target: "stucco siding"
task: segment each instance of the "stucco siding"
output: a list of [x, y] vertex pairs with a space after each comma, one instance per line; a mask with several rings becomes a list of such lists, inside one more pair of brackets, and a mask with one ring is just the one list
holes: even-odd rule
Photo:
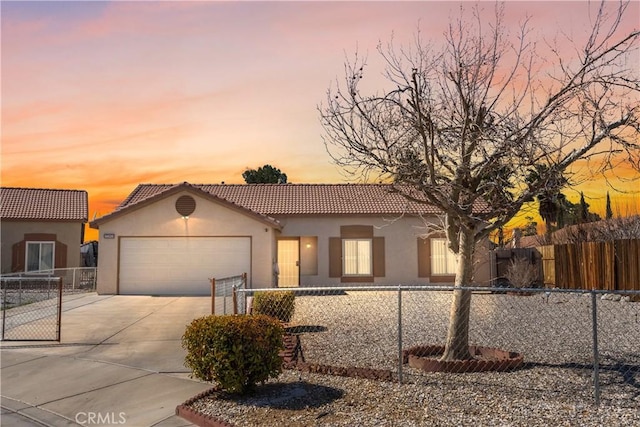
[[[234, 209], [188, 192], [180, 192], [130, 212], [125, 215], [118, 216], [100, 225], [99, 232], [100, 252], [98, 270], [98, 293], [103, 294], [114, 294], [118, 292], [119, 242], [122, 237], [167, 237], [171, 236], [190, 237], [251, 237], [251, 271], [246, 272], [248, 276], [248, 287], [271, 287], [273, 282], [272, 265], [275, 258], [274, 251], [274, 229], [256, 218]], [[186, 220], [175, 209], [176, 199], [185, 194], [191, 195], [196, 200], [196, 209]], [[105, 238], [106, 235], [114, 238]]]
[[[418, 269], [417, 239], [425, 232], [424, 223], [421, 218], [406, 216], [401, 218], [328, 216], [322, 217], [285, 217], [277, 218], [283, 226], [282, 236], [317, 236], [317, 251], [318, 275], [300, 275], [300, 285], [305, 287], [318, 286], [351, 286], [341, 282], [340, 278], [329, 277], [329, 238], [340, 236], [340, 226], [359, 225], [373, 226], [374, 237], [384, 237], [385, 255], [385, 277], [375, 277], [373, 283], [377, 284], [396, 285], [427, 284], [431, 281], [427, 278], [418, 278]], [[479, 245], [476, 257], [476, 272], [475, 279], [478, 284], [486, 284], [489, 279], [489, 269], [486, 245]], [[301, 245], [301, 260], [305, 257], [305, 246]]]
[[67, 246], [66, 268], [70, 268], [79, 267], [81, 259], [80, 248], [82, 237], [82, 229], [83, 225], [79, 222], [58, 222], [36, 221], [23, 221], [7, 220], [3, 219], [0, 224], [1, 242], [1, 273], [7, 273], [11, 272], [12, 262], [12, 246], [16, 243], [23, 240], [25, 234], [55, 234], [58, 241]]
[[[299, 238], [300, 287], [326, 286], [351, 286], [369, 283], [384, 285], [405, 285], [434, 283], [438, 277], [432, 276], [420, 277], [418, 240], [425, 232], [424, 220], [416, 216], [406, 215], [400, 217], [329, 215], [291, 215], [275, 217], [280, 227], [271, 221], [240, 208], [187, 189], [174, 192], [162, 198], [128, 208], [120, 214], [117, 212], [99, 223], [100, 251], [98, 270], [98, 292], [102, 294], [119, 294], [120, 243], [125, 237], [251, 237], [251, 267], [248, 276], [248, 287], [263, 288], [275, 286], [274, 263], [277, 258], [277, 239]], [[346, 277], [340, 273], [340, 241], [342, 232], [353, 235], [355, 229], [357, 233], [367, 232], [366, 237], [372, 240], [372, 272], [370, 276], [356, 277]], [[488, 284], [490, 271], [487, 241], [477, 246], [475, 284]], [[187, 193], [196, 200], [196, 210], [185, 219], [176, 210], [176, 200]], [[334, 249], [330, 257], [330, 244]], [[337, 276], [334, 267], [339, 266]], [[426, 257], [420, 255], [424, 264]], [[438, 284], [445, 283], [439, 279]]]

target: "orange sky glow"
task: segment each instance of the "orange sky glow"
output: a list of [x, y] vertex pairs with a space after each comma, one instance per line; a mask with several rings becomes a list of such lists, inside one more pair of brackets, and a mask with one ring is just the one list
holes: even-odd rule
[[[369, 56], [369, 75], [374, 82], [383, 71], [376, 54], [376, 45], [392, 35], [399, 44], [409, 43], [419, 25], [424, 39], [438, 39], [450, 18], [458, 14], [460, 2], [264, 2], [169, 1], [51, 2], [1, 2], [1, 133], [1, 184], [5, 186], [82, 189], [89, 191], [89, 219], [109, 213], [140, 183], [242, 183], [242, 171], [268, 164], [279, 167], [293, 183], [336, 183], [348, 180], [332, 162], [325, 149], [317, 106], [324, 101], [327, 88], [343, 75], [343, 61], [357, 50]], [[529, 14], [535, 38], [554, 36], [560, 29], [579, 38], [589, 26], [588, 2], [536, 2], [508, 1], [504, 13], [511, 32]], [[583, 190], [593, 210], [603, 215], [607, 190], [620, 214], [640, 213], [640, 188], [638, 172], [620, 165], [609, 179], [595, 178], [566, 193], [575, 202]], [[640, 2], [634, 1], [622, 26], [628, 31], [639, 24]], [[88, 229], [86, 239], [97, 239], [97, 231]], [[481, 2], [486, 9], [493, 10], [493, 2]]]

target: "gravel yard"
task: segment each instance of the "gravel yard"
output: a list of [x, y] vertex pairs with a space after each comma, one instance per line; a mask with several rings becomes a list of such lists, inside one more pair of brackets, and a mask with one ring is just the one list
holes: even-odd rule
[[[520, 352], [525, 356], [525, 366], [513, 372], [451, 374], [422, 372], [403, 366], [403, 384], [298, 372], [289, 370], [259, 389], [256, 395], [240, 399], [217, 393], [191, 403], [193, 409], [240, 426], [279, 425], [309, 426], [318, 425], [402, 426], [425, 425], [640, 425], [640, 303], [597, 300], [601, 406], [594, 405], [591, 297], [587, 295], [553, 293], [547, 298], [543, 293], [527, 297], [499, 294], [477, 294], [473, 296], [471, 343]], [[322, 326], [301, 336], [306, 361], [337, 366], [352, 366], [391, 370], [397, 375], [398, 363], [398, 301], [396, 292], [349, 292], [345, 295], [321, 296], [297, 296], [293, 325]], [[403, 349], [418, 344], [441, 344], [446, 334], [450, 297], [448, 292], [407, 292], [402, 292], [402, 331]]]

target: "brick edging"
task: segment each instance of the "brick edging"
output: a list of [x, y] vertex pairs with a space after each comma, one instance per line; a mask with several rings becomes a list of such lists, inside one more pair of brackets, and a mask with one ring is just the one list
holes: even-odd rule
[[363, 368], [351, 366], [347, 367], [327, 365], [315, 363], [306, 363], [300, 362], [289, 368], [303, 372], [338, 376], [367, 379], [392, 382], [395, 381], [395, 375], [391, 370], [385, 369]]
[[[381, 369], [336, 366], [313, 363], [308, 363], [300, 361], [295, 353], [296, 337], [286, 333], [283, 341], [284, 349], [279, 353], [283, 360], [283, 369], [296, 370], [303, 372], [356, 378], [360, 378], [383, 381], [395, 381], [394, 374], [391, 370]], [[192, 409], [191, 404], [220, 390], [214, 387], [195, 396], [176, 407], [176, 415], [200, 427], [235, 427], [232, 423], [213, 416], [207, 415]]]
[[191, 408], [190, 405], [199, 400], [213, 394], [219, 390], [214, 387], [195, 396], [189, 399], [182, 404], [176, 407], [175, 414], [180, 417], [200, 427], [235, 427], [234, 424], [229, 423], [229, 422], [216, 417], [204, 414]]

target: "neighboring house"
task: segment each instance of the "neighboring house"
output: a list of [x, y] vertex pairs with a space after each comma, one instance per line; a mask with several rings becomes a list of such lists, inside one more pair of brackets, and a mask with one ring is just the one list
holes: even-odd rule
[[[453, 282], [455, 264], [444, 237], [421, 238], [426, 221], [436, 222], [437, 209], [428, 205], [410, 202], [389, 190], [389, 184], [300, 184], [194, 185], [185, 182], [177, 185], [139, 185], [114, 212], [92, 221], [90, 225], [100, 230], [100, 253], [97, 289], [101, 294], [210, 295], [209, 278], [219, 278], [248, 273], [248, 287], [260, 288], [276, 286], [351, 286], [359, 284], [403, 285]], [[489, 263], [479, 261], [476, 277], [478, 283], [489, 282]]]
[[81, 253], [81, 267], [97, 267], [98, 251], [98, 241], [92, 240], [81, 245], [80, 249]]
[[79, 267], [81, 258], [80, 249], [84, 236], [84, 227], [88, 220], [88, 197], [86, 191], [80, 190], [45, 189], [0, 187], [1, 257], [1, 273], [44, 270], [55, 268], [64, 268]]

